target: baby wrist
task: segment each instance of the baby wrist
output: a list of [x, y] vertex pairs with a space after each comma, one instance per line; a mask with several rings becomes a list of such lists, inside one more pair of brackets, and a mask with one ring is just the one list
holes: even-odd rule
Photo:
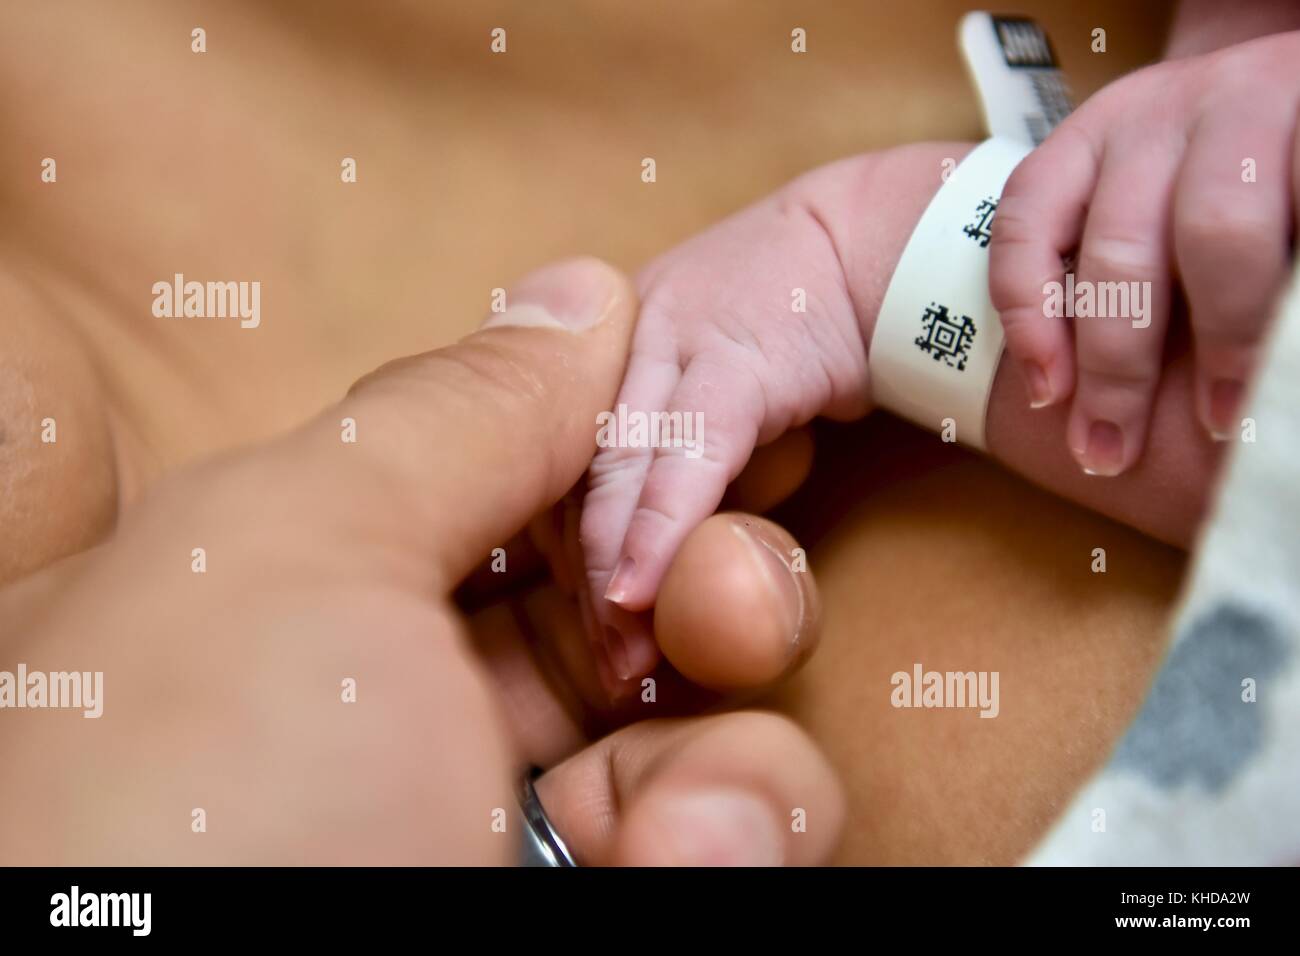
[[946, 178], [920, 218], [897, 261], [868, 334], [869, 385], [872, 402], [933, 431], [950, 434], [969, 446], [985, 448], [984, 423], [988, 401], [1004, 342], [1002, 328], [988, 293], [988, 250], [992, 220], [1005, 182], [1030, 147], [1014, 140], [994, 138], [978, 146], [959, 165], [947, 170]]

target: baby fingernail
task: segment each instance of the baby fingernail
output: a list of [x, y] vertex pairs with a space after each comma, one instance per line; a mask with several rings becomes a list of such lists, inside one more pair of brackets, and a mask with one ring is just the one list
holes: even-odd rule
[[1023, 366], [1023, 372], [1029, 394], [1031, 408], [1037, 409], [1051, 405], [1053, 398], [1051, 389], [1045, 369], [1037, 363], [1032, 361], [1024, 361]]
[[598, 678], [606, 691], [612, 697], [619, 688], [619, 681], [615, 673], [610, 657], [606, 641], [593, 644], [592, 649]]
[[646, 675], [653, 669], [658, 659], [658, 650], [651, 635], [639, 629], [619, 629], [612, 626], [606, 626], [606, 643], [610, 650], [610, 659], [618, 678], [622, 681], [629, 681]]
[[630, 663], [622, 633], [612, 626], [606, 626], [605, 631], [605, 644], [614, 672], [620, 680], [627, 680], [631, 675]]
[[636, 566], [635, 560], [629, 556], [625, 556], [618, 564], [604, 594], [605, 599], [613, 603], [618, 604], [625, 600], [634, 578]]
[[659, 660], [659, 650], [652, 633], [648, 630], [638, 628], [630, 631], [623, 631], [624, 649], [627, 656], [630, 673], [630, 679], [643, 677], [653, 671]]
[[1218, 379], [1211, 383], [1209, 388], [1206, 426], [1215, 440], [1226, 441], [1234, 438], [1238, 423], [1244, 387], [1242, 382], [1229, 379]]
[[1113, 422], [1099, 420], [1093, 422], [1088, 430], [1086, 446], [1081, 450], [1076, 450], [1076, 456], [1085, 473], [1089, 475], [1110, 477], [1118, 475], [1123, 469], [1124, 439], [1121, 429]]
[[519, 327], [548, 327], [579, 331], [592, 327], [609, 315], [624, 290], [623, 280], [611, 267], [596, 259], [576, 259], [544, 267], [526, 276], [503, 296], [503, 311], [494, 311], [483, 324], [482, 328]]

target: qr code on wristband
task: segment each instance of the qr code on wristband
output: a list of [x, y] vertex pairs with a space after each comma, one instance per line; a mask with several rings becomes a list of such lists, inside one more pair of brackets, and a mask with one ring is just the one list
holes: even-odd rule
[[924, 313], [922, 319], [922, 333], [913, 342], [936, 361], [941, 361], [959, 371], [964, 371], [976, 333], [975, 322], [968, 316], [950, 314], [947, 306], [931, 303]]

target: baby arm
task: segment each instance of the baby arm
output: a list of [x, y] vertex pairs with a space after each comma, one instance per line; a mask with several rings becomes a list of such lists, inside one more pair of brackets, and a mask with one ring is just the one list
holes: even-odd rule
[[[755, 447], [818, 415], [850, 420], [871, 410], [866, 356], [880, 302], [911, 231], [940, 185], [945, 159], [961, 162], [969, 144], [918, 144], [848, 159], [812, 172], [654, 261], [639, 278], [643, 303], [629, 367], [618, 400], [632, 411], [678, 411], [702, 417], [702, 455], [683, 447], [601, 447], [593, 463], [580, 528], [592, 602], [613, 671], [625, 679], [642, 676], [654, 665], [656, 654], [647, 617], [663, 573], [685, 535], [715, 508]], [[1088, 481], [1071, 459], [1064, 440], [1066, 413], [1058, 407], [1030, 410], [1018, 366], [1002, 361], [993, 386], [985, 434], [991, 454], [1016, 471], [1074, 500], [1175, 543], [1186, 543], [1196, 524], [1218, 452], [1194, 419], [1188, 362], [1176, 359], [1158, 385], [1148, 454], [1129, 472], [1104, 484]], [[807, 312], [794, 311], [802, 290]]]

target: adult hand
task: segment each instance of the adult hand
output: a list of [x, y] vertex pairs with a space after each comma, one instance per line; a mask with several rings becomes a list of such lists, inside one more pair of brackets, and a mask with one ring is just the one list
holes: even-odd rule
[[[518, 834], [492, 825], [511, 812], [520, 763], [558, 761], [581, 743], [557, 722], [547, 734], [544, 715], [568, 714], [514, 641], [525, 618], [551, 648], [557, 636], [582, 633], [560, 590], [541, 589], [526, 599], [550, 610], [492, 627], [501, 607], [480, 611], [474, 625], [488, 652], [480, 656], [449, 593], [480, 560], [573, 486], [592, 456], [596, 414], [612, 400], [625, 360], [635, 301], [625, 280], [599, 262], [579, 261], [538, 272], [510, 293], [510, 309], [459, 345], [390, 364], [357, 383], [343, 402], [286, 438], [171, 476], [124, 515], [110, 542], [23, 579], [0, 593], [0, 670], [103, 672], [102, 717], [85, 720], [81, 710], [20, 709], [0, 713], [6, 772], [0, 778], [0, 858], [5, 863], [483, 863], [512, 861]], [[773, 715], [732, 714], [635, 724], [570, 757], [538, 783], [539, 794], [580, 859], [587, 862], [817, 862], [830, 852], [839, 824], [842, 800], [830, 769], [799, 730]], [[773, 591], [769, 567], [756, 574], [750, 532], [778, 533], [755, 522], [723, 517], [740, 531], [703, 530], [692, 552], [720, 569], [712, 586], [695, 578], [668, 599], [682, 628], [708, 625], [696, 602], [774, 601], [772, 621], [795, 620], [795, 637], [807, 630], [807, 582]]]

